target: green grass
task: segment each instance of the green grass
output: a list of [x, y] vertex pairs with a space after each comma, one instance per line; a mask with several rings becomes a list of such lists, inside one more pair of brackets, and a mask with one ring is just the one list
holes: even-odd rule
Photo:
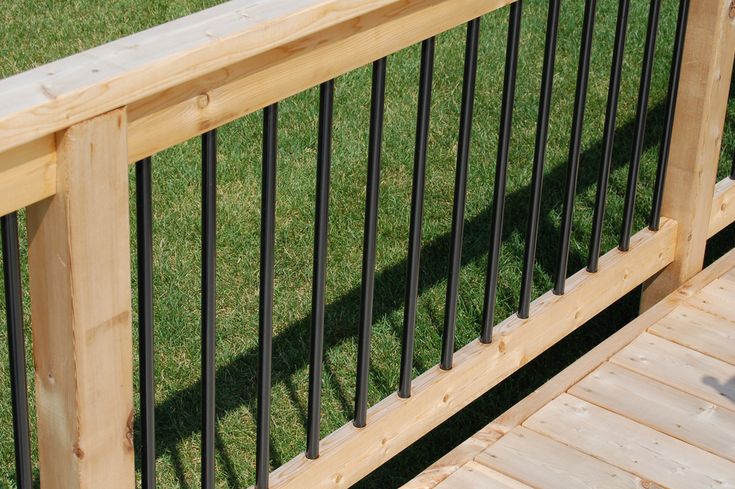
[[[192, 140], [154, 156], [154, 271], [158, 476], [159, 487], [199, 487], [200, 166], [198, 140]], [[252, 114], [219, 129], [218, 171], [217, 368], [218, 487], [245, 487], [254, 481], [254, 426], [258, 289], [261, 114]], [[318, 92], [314, 87], [280, 104], [274, 329], [272, 460], [275, 467], [304, 450], [307, 382]], [[371, 68], [365, 67], [337, 78], [327, 281], [326, 340], [322, 430], [325, 435], [350, 420], [354, 392]], [[371, 405], [392, 392], [397, 387], [405, 280], [419, 51], [417, 45], [389, 57], [379, 225], [370, 389]], [[460, 26], [438, 37], [425, 207], [420, 296], [417, 317], [415, 376], [434, 365], [439, 359], [445, 295], [465, 30]], [[0, 37], [0, 77], [9, 75], [220, 2], [126, 0], [102, 5], [90, 0], [21, 2], [4, 4]], [[457, 348], [477, 337], [482, 306], [507, 28], [507, 8], [483, 18], [457, 321]], [[633, 293], [361, 483], [361, 487], [392, 487], [400, 484], [634, 316], [637, 303]], [[546, 21], [546, 1], [525, 1], [498, 298], [498, 321], [517, 309]], [[551, 288], [557, 244], [584, 2], [563, 2], [543, 197], [541, 227], [534, 281], [534, 297]], [[600, 0], [598, 6], [569, 271], [580, 269], [585, 263], [595, 194], [617, 2]], [[616, 246], [630, 153], [648, 2], [632, 1], [603, 250]], [[636, 210], [635, 229], [643, 228], [648, 213], [665, 101], [677, 1], [663, 2], [646, 140]], [[0, 398], [0, 486], [12, 486], [13, 456], [9, 398], [6, 386]], [[735, 139], [728, 130], [722, 154], [732, 155]], [[7, 386], [7, 364], [2, 361], [0, 375]]]

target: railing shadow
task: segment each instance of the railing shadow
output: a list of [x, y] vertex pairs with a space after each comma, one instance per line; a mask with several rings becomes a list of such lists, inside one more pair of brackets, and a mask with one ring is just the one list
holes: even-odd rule
[[715, 389], [717, 393], [732, 404], [735, 405], [735, 376], [734, 376], [722, 384], [717, 378], [708, 375], [702, 378], [702, 383]]
[[[157, 456], [169, 455], [182, 488], [188, 487], [177, 444], [201, 430], [199, 410], [201, 399], [201, 384], [196, 383], [171, 395], [156, 407], [157, 441]], [[218, 419], [243, 406], [255, 412], [255, 396], [257, 349], [252, 348], [228, 363], [217, 367], [216, 374]], [[304, 340], [309, 335], [310, 317], [306, 316], [288, 325], [273, 341], [273, 384], [289, 384], [291, 376], [308, 365], [308, 352], [303, 348]], [[567, 165], [555, 165], [544, 177], [544, 191], [540, 236], [554, 236], [553, 246], [544, 248], [540, 241], [537, 256], [537, 267], [551, 274], [555, 268], [557, 226], [549, 216], [550, 211], [561, 207]], [[356, 287], [328, 305], [325, 311], [326, 323], [325, 352], [356, 336], [360, 289]], [[407, 265], [405, 260], [376, 273], [374, 315], [376, 321], [402, 308]], [[420, 293], [445, 280], [447, 275], [450, 235], [446, 233], [422, 246]], [[487, 208], [465, 222], [462, 267], [479, 260], [486, 261], [490, 231], [490, 194]], [[578, 195], [591, 186], [596, 186], [598, 167], [603, 151], [603, 141], [598, 141], [583, 152], [578, 184]], [[631, 120], [616, 130], [616, 151], [612, 168], [620, 167], [628, 161], [635, 125]], [[508, 195], [506, 202], [506, 214], [526, 215], [531, 189], [527, 186]], [[648, 137], [645, 143], [647, 149], [657, 144], [664, 107], [660, 102], [649, 111]], [[224, 461], [219, 465], [230, 487], [238, 487], [239, 477], [224, 446], [218, 437], [218, 459]], [[504, 240], [514, 233], [525, 235], [526, 220], [506, 219], [503, 234]], [[341, 390], [337, 385], [340, 406], [348, 418], [352, 412], [352, 394]], [[571, 252], [568, 270], [575, 271], [584, 266], [587, 257]], [[282, 461], [272, 458], [274, 467], [280, 465]], [[395, 325], [396, 333], [400, 338], [400, 325]], [[274, 444], [271, 457], [278, 455]], [[427, 366], [417, 365], [422, 372]], [[351, 322], [344, 318], [355, 318]]]

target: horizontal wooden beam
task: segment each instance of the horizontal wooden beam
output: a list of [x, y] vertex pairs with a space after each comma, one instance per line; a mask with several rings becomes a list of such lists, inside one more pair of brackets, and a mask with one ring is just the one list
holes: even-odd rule
[[0, 155], [0, 216], [5, 215], [51, 196], [56, 193], [56, 149], [54, 136], [50, 135], [35, 141], [21, 145]]
[[512, 0], [403, 0], [384, 4], [382, 8], [367, 12], [331, 27], [316, 31], [273, 49], [133, 103], [129, 107], [130, 122], [129, 157], [132, 162], [184, 141], [309, 88], [459, 25], [512, 2]]
[[714, 194], [711, 210], [708, 231], [708, 238], [718, 233], [727, 226], [735, 221], [735, 180], [729, 178], [725, 178], [716, 184]]
[[276, 0], [269, 2], [236, 0], [0, 81], [0, 211], [10, 212], [45, 198], [55, 193], [55, 134], [75, 124], [123, 106], [128, 108], [128, 156], [131, 163], [320, 83], [511, 3], [514, 0]]
[[[156, 99], [180, 102], [193, 99], [198, 106], [204, 105], [210, 120], [228, 120], [227, 112], [245, 113], [260, 104], [247, 104], [245, 109], [231, 105], [234, 101], [212, 91], [247, 75], [271, 70], [272, 76], [285, 73], [274, 66], [289, 60], [290, 68], [284, 80], [268, 80], [258, 91], [274, 91], [282, 94], [295, 93], [329, 77], [359, 65], [346, 59], [355, 57], [351, 50], [357, 50], [359, 63], [368, 62], [506, 4], [513, 0], [274, 0], [267, 2], [235, 0], [40, 67], [0, 81], [0, 153], [119, 107], [132, 106], [130, 122], [163, 109]], [[181, 121], [168, 119], [161, 125], [174, 130]], [[319, 56], [309, 54], [319, 42]]]
[[394, 456], [594, 316], [670, 263], [674, 258], [677, 227], [676, 221], [664, 218], [659, 232], [644, 230], [633, 236], [630, 252], [622, 252], [616, 249], [601, 257], [599, 272], [592, 274], [583, 269], [568, 280], [567, 293], [561, 297], [548, 292], [532, 303], [530, 318], [523, 320], [514, 315], [496, 326], [495, 341], [487, 346], [476, 340], [456, 352], [454, 369], [445, 372], [436, 366], [414, 380], [411, 398], [402, 400], [395, 393], [369, 409], [367, 427], [359, 429], [348, 423], [322, 440], [320, 457], [315, 460], [306, 459], [303, 453], [274, 471], [270, 480], [272, 488], [346, 488]]
[[247, 0], [234, 0], [43, 66], [0, 81], [0, 152], [65, 128], [134, 101], [166, 90], [251, 57], [386, 5], [395, 4], [400, 0], [272, 0], [267, 2]]

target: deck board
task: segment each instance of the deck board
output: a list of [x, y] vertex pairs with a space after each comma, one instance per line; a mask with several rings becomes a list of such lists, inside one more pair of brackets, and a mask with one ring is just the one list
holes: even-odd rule
[[570, 394], [598, 406], [650, 427], [719, 456], [735, 462], [735, 412], [723, 409], [707, 401], [660, 383], [622, 367], [611, 363], [606, 363], [569, 390]]
[[543, 487], [551, 489], [633, 489], [642, 487], [641, 479], [631, 474], [566, 445], [522, 427], [517, 427], [474, 459], [475, 461], [504, 473], [533, 487]]
[[612, 362], [630, 369], [664, 384], [680, 389], [725, 408], [735, 410], [735, 366], [645, 332], [612, 358]]
[[607, 488], [630, 487], [652, 489], [735, 488], [735, 249], [573, 364], [406, 484], [403, 489], [484, 487], [491, 488]]
[[725, 489], [735, 488], [735, 464], [719, 457], [624, 417], [567, 394], [563, 394], [524, 422], [524, 426], [568, 445], [574, 446], [579, 450], [664, 487], [672, 489], [717, 488]]
[[735, 327], [710, 313], [689, 305], [682, 305], [668, 317], [650, 327], [649, 332], [663, 338], [694, 350], [714, 357], [731, 364], [735, 364]]
[[486, 489], [531, 489], [530, 487], [518, 481], [491, 469], [477, 462], [469, 462], [461, 467], [436, 487], [440, 489], [464, 489], [476, 487]]

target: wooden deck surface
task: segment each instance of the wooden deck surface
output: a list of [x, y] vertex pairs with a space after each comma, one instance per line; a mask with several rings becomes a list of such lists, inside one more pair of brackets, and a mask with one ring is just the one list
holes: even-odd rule
[[432, 488], [557, 488], [561, 489], [588, 488], [719, 488], [735, 488], [735, 250], [701, 273], [681, 289], [641, 316], [451, 452], [406, 485], [405, 489]]

